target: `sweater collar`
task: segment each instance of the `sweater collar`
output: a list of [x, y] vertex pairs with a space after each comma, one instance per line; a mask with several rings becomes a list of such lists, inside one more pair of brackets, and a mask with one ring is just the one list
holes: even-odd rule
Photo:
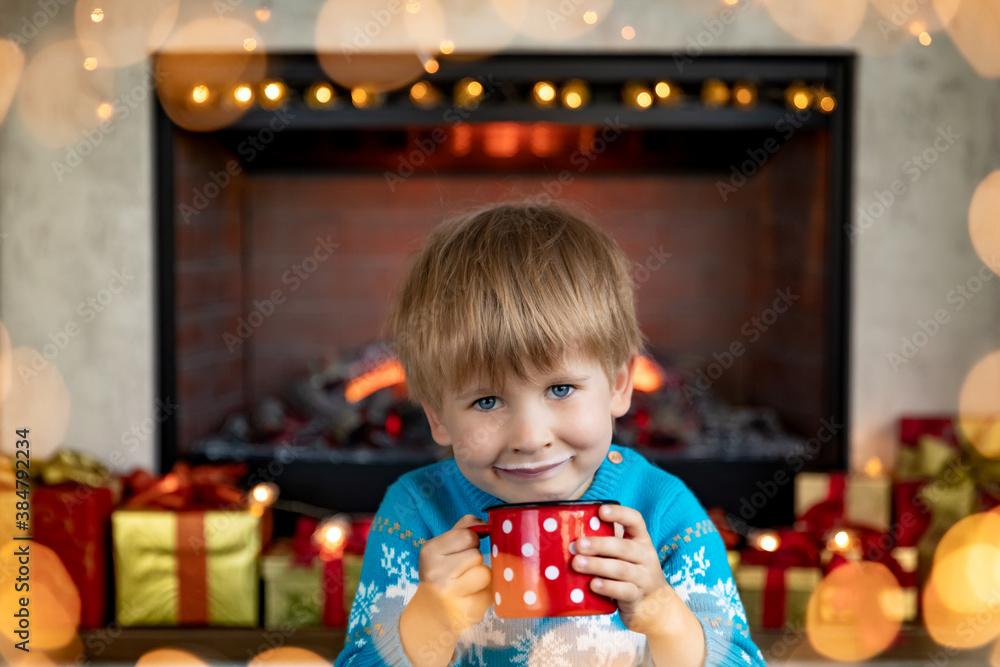
[[[590, 485], [580, 499], [582, 501], [605, 500], [620, 500], [620, 496], [623, 465], [612, 463], [606, 455], [597, 471]], [[457, 464], [452, 458], [451, 463], [453, 472], [464, 495], [474, 510], [475, 515], [485, 520], [486, 514], [482, 509], [491, 505], [501, 504], [505, 502], [480, 489], [467, 480], [458, 468]], [[608, 453], [617, 452], [627, 459], [628, 453], [625, 448], [612, 444]]]

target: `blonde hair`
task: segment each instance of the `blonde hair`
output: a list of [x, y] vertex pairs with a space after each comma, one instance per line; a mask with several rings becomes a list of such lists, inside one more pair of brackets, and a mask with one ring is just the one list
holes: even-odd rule
[[418, 252], [394, 300], [383, 332], [393, 343], [402, 366], [411, 399], [427, 401], [436, 411], [441, 407], [446, 389], [459, 391], [470, 381], [483, 378], [501, 389], [510, 373], [525, 382], [532, 367], [545, 374], [558, 367], [566, 355], [582, 354], [599, 363], [609, 377], [645, 345], [636, 319], [634, 288], [627, 257], [608, 234], [580, 216], [558, 206], [523, 202], [492, 205], [446, 222], [435, 229]]

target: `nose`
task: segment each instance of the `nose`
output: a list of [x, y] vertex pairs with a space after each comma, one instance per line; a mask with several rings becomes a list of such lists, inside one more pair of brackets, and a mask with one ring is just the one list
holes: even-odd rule
[[521, 410], [514, 417], [511, 425], [509, 447], [515, 452], [528, 455], [534, 454], [552, 444], [553, 436], [545, 410]]

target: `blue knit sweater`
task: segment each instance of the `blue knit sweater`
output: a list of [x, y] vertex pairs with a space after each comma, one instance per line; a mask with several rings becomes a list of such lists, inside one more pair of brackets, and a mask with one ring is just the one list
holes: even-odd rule
[[[722, 540], [694, 495], [679, 479], [651, 464], [633, 450], [612, 445], [611, 450], [623, 456], [606, 458], [581, 500], [612, 499], [641, 512], [659, 555], [667, 580], [703, 625], [707, 646], [707, 665], [764, 666], [763, 657], [749, 636], [746, 616], [733, 580]], [[388, 489], [371, 529], [358, 590], [352, 606], [344, 649], [337, 659], [336, 666], [410, 665], [399, 640], [398, 619], [418, 585], [418, 555], [422, 543], [449, 530], [465, 513], [487, 519], [481, 508], [502, 502], [466, 481], [452, 458], [403, 475]], [[627, 630], [617, 613], [609, 615], [537, 619], [499, 619], [491, 606], [481, 622], [468, 628], [460, 637], [451, 664], [472, 665], [538, 665], [542, 666], [651, 665], [645, 636]], [[485, 565], [491, 564], [487, 540], [480, 545]]]

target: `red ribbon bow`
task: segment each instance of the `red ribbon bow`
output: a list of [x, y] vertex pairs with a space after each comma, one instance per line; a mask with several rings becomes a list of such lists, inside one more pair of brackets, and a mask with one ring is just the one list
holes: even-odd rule
[[177, 511], [189, 510], [244, 509], [247, 504], [246, 493], [235, 486], [238, 480], [247, 474], [246, 464], [202, 465], [193, 467], [185, 462], [178, 462], [171, 471], [157, 480], [140, 471], [129, 476], [128, 483], [133, 494], [123, 505], [128, 509], [146, 508], [163, 509]]

